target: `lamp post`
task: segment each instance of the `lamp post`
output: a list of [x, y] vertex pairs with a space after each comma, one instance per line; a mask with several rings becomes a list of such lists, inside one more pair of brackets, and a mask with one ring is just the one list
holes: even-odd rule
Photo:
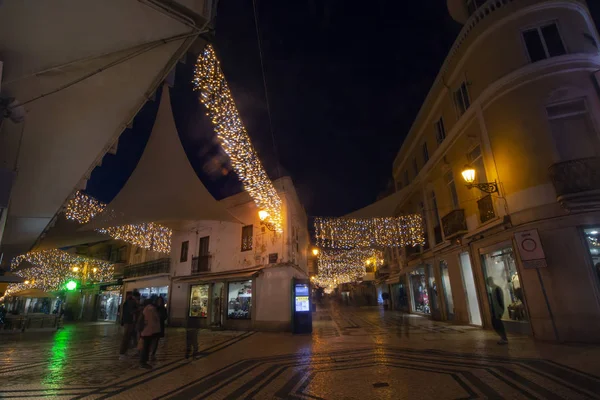
[[499, 193], [497, 181], [491, 182], [474, 183], [476, 175], [476, 172], [474, 168], [468, 165], [463, 169], [462, 174], [463, 178], [467, 184], [465, 185], [469, 189], [476, 188], [484, 192], [489, 194], [494, 193]]

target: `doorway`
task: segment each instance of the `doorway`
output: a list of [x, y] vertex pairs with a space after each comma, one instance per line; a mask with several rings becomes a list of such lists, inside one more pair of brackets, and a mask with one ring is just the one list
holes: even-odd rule
[[441, 281], [443, 292], [445, 307], [446, 319], [450, 321], [454, 320], [454, 304], [451, 285], [450, 281], [448, 263], [444, 260], [440, 260], [439, 264]]
[[462, 252], [460, 256], [461, 273], [465, 292], [465, 296], [469, 313], [469, 324], [481, 326], [482, 322], [479, 303], [474, 278], [470, 257], [468, 252]]
[[223, 282], [217, 282], [212, 284], [211, 315], [210, 322], [210, 326], [216, 328], [222, 327], [223, 323], [223, 306], [224, 292], [225, 286]]

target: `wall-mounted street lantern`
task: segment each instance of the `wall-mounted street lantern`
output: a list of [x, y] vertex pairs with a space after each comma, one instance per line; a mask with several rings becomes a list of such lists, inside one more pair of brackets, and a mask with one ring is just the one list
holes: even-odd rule
[[258, 214], [262, 225], [264, 226], [271, 231], [275, 231], [275, 225], [267, 221], [269, 214], [266, 210], [259, 210]]
[[317, 248], [313, 248], [312, 251], [313, 256], [318, 256], [319, 254], [319, 249]]
[[492, 182], [474, 183], [475, 179], [476, 172], [474, 168], [467, 165], [461, 174], [462, 174], [463, 178], [467, 184], [467, 189], [477, 188], [483, 192], [488, 193], [499, 193], [497, 181]]

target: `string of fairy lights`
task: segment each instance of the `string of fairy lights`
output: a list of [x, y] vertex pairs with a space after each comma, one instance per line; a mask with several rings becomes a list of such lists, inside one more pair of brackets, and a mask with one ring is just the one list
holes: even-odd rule
[[313, 282], [322, 287], [335, 286], [339, 284], [354, 282], [361, 280], [366, 275], [366, 267], [372, 266], [374, 267], [382, 264], [384, 258], [383, 251], [376, 249], [362, 249], [361, 248], [346, 250], [324, 250], [320, 252], [318, 260], [318, 274]]
[[[17, 275], [25, 279], [24, 283], [10, 284], [4, 296], [8, 296], [19, 291], [33, 288], [40, 289], [46, 292], [60, 290], [67, 281], [72, 280], [91, 283], [96, 282], [107, 282], [113, 280], [114, 270], [114, 265], [109, 262], [66, 252], [58, 249], [50, 249], [52, 250], [35, 251], [20, 255], [12, 259], [11, 268]], [[29, 262], [31, 266], [16, 270], [25, 261]]]
[[207, 114], [210, 118], [215, 128], [216, 133], [222, 147], [231, 160], [233, 168], [242, 181], [245, 190], [250, 194], [258, 208], [268, 213], [267, 221], [271, 223], [277, 232], [282, 232], [281, 201], [276, 191], [251, 143], [249, 136], [243, 124], [219, 62], [212, 46], [208, 44], [198, 59], [196, 64], [193, 82], [195, 90], [200, 91], [200, 100], [207, 108]]
[[425, 241], [422, 215], [416, 214], [410, 214], [405, 216], [361, 219], [349, 218], [316, 218], [314, 224], [317, 247], [338, 249], [398, 247], [424, 245]]
[[333, 288], [340, 284], [359, 281], [366, 273], [366, 266], [372, 265], [376, 267], [382, 264], [384, 257], [382, 248], [424, 245], [425, 239], [422, 215], [414, 214], [404, 216], [362, 219], [350, 218], [316, 218], [314, 223], [316, 242], [317, 246], [322, 249], [318, 257], [318, 274], [314, 280], [320, 287]]
[[[153, 251], [164, 253], [170, 253], [172, 230], [162, 225], [150, 222], [150, 223], [131, 224], [121, 226], [97, 229], [98, 232], [108, 235], [115, 239], [124, 241], [138, 247]], [[82, 223], [88, 223], [97, 215], [106, 210], [106, 205], [90, 196], [78, 191], [72, 199], [67, 203], [65, 212], [66, 218]]]

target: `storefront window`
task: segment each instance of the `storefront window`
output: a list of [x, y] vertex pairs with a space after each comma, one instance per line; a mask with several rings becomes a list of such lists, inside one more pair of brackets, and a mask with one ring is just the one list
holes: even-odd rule
[[189, 316], [191, 317], [206, 318], [208, 314], [208, 297], [209, 285], [192, 285], [190, 293], [190, 301]]
[[120, 303], [121, 303], [121, 293], [118, 289], [114, 291], [104, 291], [99, 294], [98, 303], [98, 317], [97, 317], [99, 321], [116, 321]]
[[231, 282], [228, 286], [228, 319], [251, 319], [252, 291], [252, 280], [242, 282]]
[[408, 297], [406, 281], [406, 274], [400, 278], [400, 282], [396, 284], [392, 285], [392, 301], [395, 309], [405, 311], [409, 311]]
[[410, 280], [411, 288], [413, 296], [413, 311], [423, 313], [430, 314], [431, 312], [429, 296], [426, 282], [425, 271], [423, 267], [421, 267], [410, 273]]
[[165, 304], [167, 302], [168, 298], [168, 286], [163, 286], [159, 287], [153, 287], [139, 288], [140, 295], [143, 303], [143, 300], [148, 299], [153, 296], [161, 297], [165, 300]]
[[446, 315], [448, 320], [454, 320], [454, 305], [452, 293], [451, 282], [450, 284], [448, 265], [445, 260], [440, 260], [440, 272], [441, 280], [445, 302], [446, 308]]
[[[488, 293], [488, 298], [491, 298], [490, 294], [496, 286], [500, 287], [503, 294], [504, 309], [503, 320], [512, 321], [527, 321], [528, 319], [524, 301], [523, 291], [520, 280], [515, 261], [512, 246], [507, 247], [487, 254], [482, 255], [482, 263], [484, 267], [485, 280]], [[499, 307], [503, 306], [499, 302], [490, 300], [490, 304]]]
[[600, 227], [595, 228], [585, 229], [584, 232], [592, 260], [592, 263], [594, 268], [594, 272], [600, 285]]
[[439, 319], [441, 318], [438, 294], [439, 289], [436, 280], [433, 265], [427, 264], [426, 269], [427, 267], [427, 278], [429, 299], [431, 311], [434, 313], [434, 317]]

